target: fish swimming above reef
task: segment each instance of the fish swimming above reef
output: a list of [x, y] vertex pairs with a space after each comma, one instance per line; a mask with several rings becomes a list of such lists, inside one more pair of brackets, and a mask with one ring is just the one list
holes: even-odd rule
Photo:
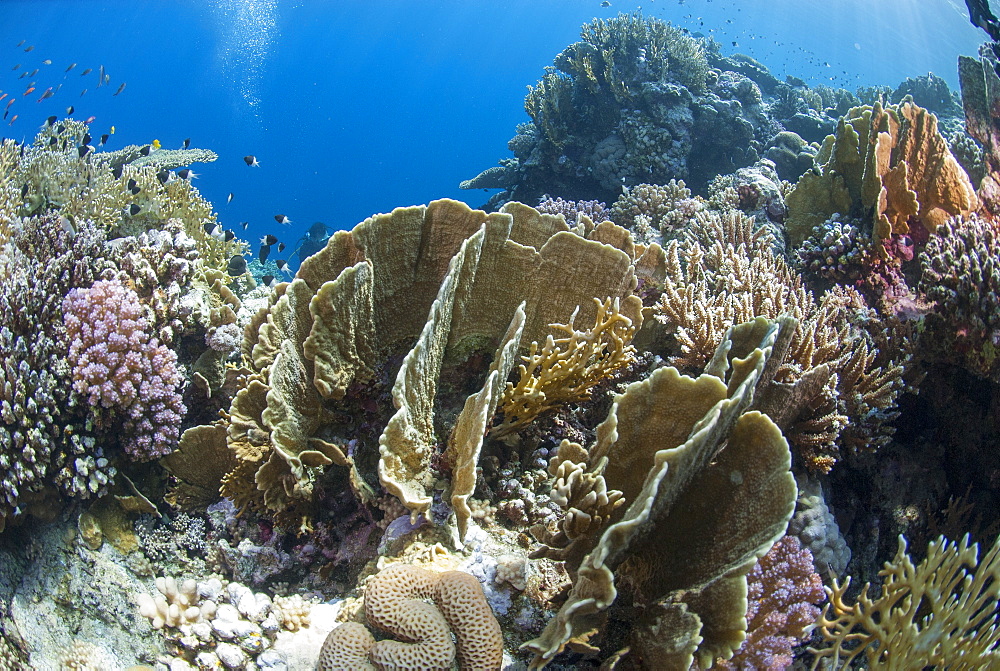
[[227, 266], [227, 271], [230, 276], [238, 276], [244, 274], [247, 270], [247, 263], [245, 258], [241, 255], [234, 255], [230, 260]]
[[293, 222], [284, 214], [279, 214], [274, 216], [275, 221], [280, 224], [284, 225], [288, 225]]
[[113, 95], [113, 96], [117, 96], [121, 93], [123, 92], [126, 87], [126, 82], [122, 82], [117, 90]]
[[261, 245], [270, 246], [274, 244], [279, 240], [273, 235], [269, 234], [262, 237], [260, 241]]
[[270, 251], [270, 245], [261, 245], [259, 250], [258, 257], [261, 264], [265, 263], [269, 255]]
[[228, 195], [227, 200], [227, 204], [231, 203], [233, 199], [234, 195], [231, 191]]
[[73, 69], [77, 66], [77, 63], [71, 63], [65, 70], [64, 72], [67, 73]]
[[259, 167], [259, 163], [254, 155], [248, 155], [244, 157], [244, 162], [250, 167]]
[[217, 239], [223, 239], [224, 235], [223, 229], [221, 225], [217, 223], [212, 223], [211, 222], [203, 224], [203, 230], [209, 235]]
[[183, 141], [182, 145], [182, 149], [188, 149], [190, 146], [191, 138], [187, 138]]

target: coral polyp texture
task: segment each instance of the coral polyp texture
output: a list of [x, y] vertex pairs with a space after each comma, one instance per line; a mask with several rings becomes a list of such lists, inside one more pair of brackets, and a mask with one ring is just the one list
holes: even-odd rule
[[136, 460], [145, 461], [167, 454], [176, 447], [181, 419], [185, 411], [178, 388], [182, 380], [176, 364], [176, 354], [149, 335], [150, 327], [137, 294], [117, 280], [102, 280], [85, 289], [73, 289], [63, 301], [63, 310], [69, 348], [67, 359], [72, 368], [73, 388], [95, 409], [99, 424], [119, 425], [126, 436], [123, 440], [125, 450]]

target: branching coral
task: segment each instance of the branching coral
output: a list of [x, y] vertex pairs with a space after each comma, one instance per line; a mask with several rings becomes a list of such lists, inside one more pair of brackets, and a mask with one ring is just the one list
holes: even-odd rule
[[606, 420], [598, 426], [596, 443], [579, 455], [606, 481], [602, 488], [618, 490], [628, 504], [611, 511], [610, 524], [591, 536], [577, 537], [568, 548], [556, 549], [574, 580], [565, 604], [538, 637], [524, 645], [536, 655], [532, 666], [542, 667], [568, 646], [594, 653], [599, 651], [589, 640], [599, 632], [615, 630], [606, 620], [615, 616], [617, 573], [630, 564], [649, 567], [632, 575], [633, 598], [650, 604], [638, 621], [631, 621], [626, 640], [611, 641], [610, 645], [629, 645], [615, 654], [628, 656], [637, 666], [688, 669], [696, 659], [705, 666], [718, 656], [729, 657], [746, 636], [747, 574], [756, 562], [783, 533], [794, 508], [795, 488], [788, 447], [774, 423], [760, 412], [744, 413], [782, 329], [795, 328], [793, 319], [775, 323], [762, 319], [730, 329], [705, 374], [693, 380], [666, 366], [617, 395]]
[[966, 535], [959, 543], [940, 537], [929, 544], [926, 558], [916, 566], [908, 555], [905, 539], [900, 535], [896, 555], [879, 574], [884, 580], [880, 597], [869, 597], [870, 584], [866, 584], [853, 606], [844, 599], [851, 583], [849, 578], [842, 584], [835, 579], [827, 591], [830, 599], [818, 627], [830, 646], [815, 651], [818, 663], [826, 658], [837, 668], [848, 665], [863, 653], [870, 668], [907, 669], [932, 667], [970, 670], [996, 667], [1000, 660], [995, 649], [1000, 641], [1000, 625], [997, 608], [1000, 601], [1000, 540], [980, 558], [978, 546]]
[[938, 235], [932, 236], [920, 258], [922, 273], [919, 288], [934, 304], [934, 311], [926, 317], [922, 341], [932, 356], [958, 362], [980, 377], [1000, 381], [1000, 264], [1000, 236], [995, 225], [977, 216], [953, 219], [938, 229]]
[[106, 430], [120, 422], [125, 450], [136, 460], [148, 460], [167, 454], [176, 446], [180, 422], [185, 410], [177, 389], [183, 380], [176, 366], [176, 354], [148, 334], [149, 326], [137, 294], [116, 280], [102, 281], [86, 289], [74, 289], [64, 298], [63, 309], [69, 347], [67, 359], [73, 369], [73, 388], [95, 409], [99, 425]]
[[611, 219], [620, 225], [635, 231], [639, 238], [649, 237], [649, 230], [655, 235], [667, 235], [685, 226], [700, 211], [704, 209], [704, 204], [700, 199], [692, 198], [690, 189], [687, 188], [683, 180], [672, 180], [664, 185], [641, 184], [631, 187], [623, 187], [623, 193], [615, 202], [611, 211]]
[[792, 648], [807, 638], [812, 626], [821, 614], [815, 604], [821, 603], [825, 597], [821, 578], [815, 571], [811, 552], [801, 546], [797, 538], [786, 536], [775, 544], [757, 563], [747, 576], [748, 584], [747, 638], [730, 660], [717, 660], [712, 668], [721, 670], [754, 669], [778, 670], [788, 668], [793, 662]]
[[[769, 234], [763, 229], [754, 230], [753, 221], [737, 213], [704, 213], [685, 234], [685, 239], [667, 244], [667, 275], [663, 294], [656, 308], [657, 318], [674, 330], [680, 352], [674, 361], [683, 368], [698, 369], [704, 365], [730, 325], [759, 316], [774, 318], [788, 314], [801, 322], [789, 344], [789, 357], [774, 378], [779, 385], [799, 385], [795, 393], [770, 412], [791, 442], [799, 448], [811, 469], [829, 471], [842, 448], [874, 449], [887, 441], [896, 396], [902, 386], [900, 361], [879, 361], [869, 335], [854, 322], [867, 311], [863, 298], [853, 289], [836, 288], [816, 301], [795, 272], [773, 252]], [[849, 421], [857, 438], [841, 437]]]
[[621, 313], [619, 299], [595, 300], [597, 310], [594, 326], [585, 331], [576, 330], [574, 324], [579, 308], [575, 310], [566, 324], [553, 324], [552, 329], [567, 335], [556, 339], [550, 334], [543, 345], [532, 342], [521, 366], [517, 384], [508, 383], [500, 400], [503, 421], [492, 429], [491, 434], [498, 436], [515, 431], [527, 425], [543, 414], [571, 402], [579, 402], [590, 398], [590, 390], [601, 381], [634, 361], [635, 349], [630, 343], [636, 329], [632, 319]]

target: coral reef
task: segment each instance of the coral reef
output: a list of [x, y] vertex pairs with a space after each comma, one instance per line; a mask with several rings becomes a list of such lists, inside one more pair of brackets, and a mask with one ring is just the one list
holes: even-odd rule
[[825, 599], [821, 577], [814, 571], [812, 554], [793, 537], [786, 536], [774, 544], [768, 552], [760, 559], [747, 576], [748, 585], [747, 638], [733, 656], [727, 660], [717, 660], [713, 668], [731, 670], [750, 668], [761, 669], [789, 668], [793, 661], [792, 648], [807, 639], [812, 626], [819, 617], [820, 610], [815, 606]]
[[69, 349], [66, 359], [72, 368], [73, 387], [94, 409], [98, 427], [106, 431], [123, 431], [123, 447], [134, 460], [143, 461], [166, 455], [177, 445], [180, 421], [185, 411], [177, 389], [181, 382], [174, 352], [149, 336], [150, 329], [137, 294], [117, 280], [95, 282], [90, 288], [69, 291], [62, 304]]
[[937, 235], [931, 237], [920, 257], [922, 273], [918, 289], [934, 304], [932, 311], [924, 319], [924, 334], [921, 339], [925, 356], [954, 362], [967, 368], [976, 375], [1000, 382], [1000, 284], [1000, 235], [994, 223], [977, 216], [952, 219], [940, 227]]
[[959, 669], [988, 668], [997, 663], [996, 647], [1000, 637], [995, 609], [1000, 593], [1000, 540], [980, 558], [978, 545], [970, 542], [967, 535], [958, 543], [941, 537], [928, 545], [926, 557], [916, 566], [909, 556], [905, 539], [900, 535], [896, 557], [878, 574], [885, 578], [880, 596], [873, 598], [868, 595], [869, 584], [864, 587], [852, 606], [844, 599], [850, 584], [850, 577], [842, 584], [836, 580], [827, 590], [830, 600], [819, 623], [819, 629], [830, 646], [811, 650], [820, 659], [828, 659], [839, 668], [863, 654], [869, 665], [890, 668], [915, 668], [929, 665]]

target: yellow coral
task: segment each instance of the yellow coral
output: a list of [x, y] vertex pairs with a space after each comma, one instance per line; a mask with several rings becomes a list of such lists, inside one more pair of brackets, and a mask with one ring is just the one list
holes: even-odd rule
[[560, 338], [547, 337], [545, 344], [540, 347], [537, 341], [531, 344], [529, 353], [520, 367], [520, 376], [517, 384], [507, 383], [500, 405], [505, 420], [492, 430], [493, 437], [510, 433], [527, 425], [540, 415], [553, 410], [566, 403], [583, 401], [590, 397], [590, 390], [599, 382], [634, 361], [635, 348], [630, 344], [637, 328], [632, 320], [620, 312], [619, 298], [603, 300], [594, 299], [598, 307], [594, 326], [583, 333], [575, 329], [574, 324], [578, 309], [574, 311], [567, 324], [553, 324], [551, 328], [568, 334]]
[[818, 626], [830, 647], [810, 650], [817, 656], [816, 663], [828, 658], [835, 668], [846, 667], [863, 652], [870, 668], [901, 670], [934, 667], [954, 670], [996, 668], [1000, 659], [995, 649], [1000, 639], [1000, 626], [997, 609], [1000, 598], [1000, 539], [979, 559], [978, 544], [970, 543], [967, 535], [957, 543], [941, 537], [929, 544], [926, 558], [916, 567], [907, 553], [907, 541], [900, 535], [896, 557], [878, 574], [885, 578], [881, 596], [873, 598], [868, 595], [870, 585], [866, 584], [854, 605], [849, 605], [844, 598], [850, 584], [850, 576], [842, 585], [835, 579], [827, 591], [830, 599]]

